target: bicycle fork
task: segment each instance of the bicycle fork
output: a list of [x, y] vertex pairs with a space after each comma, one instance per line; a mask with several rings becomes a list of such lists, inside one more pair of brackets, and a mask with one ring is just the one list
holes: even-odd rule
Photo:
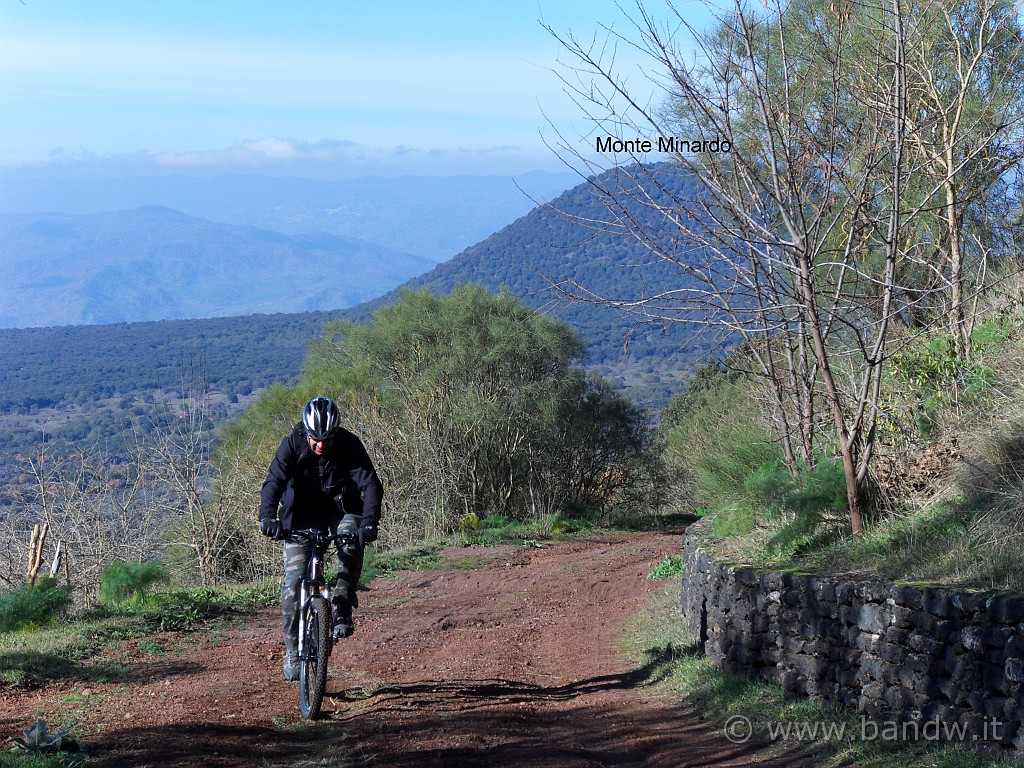
[[[330, 592], [323, 578], [321, 562], [319, 555], [314, 551], [308, 565], [307, 576], [302, 579], [300, 583], [298, 633], [298, 656], [301, 661], [307, 659], [308, 651], [306, 647], [306, 624], [310, 600], [317, 595], [326, 599], [328, 607], [330, 604]], [[329, 636], [326, 642], [331, 642]]]

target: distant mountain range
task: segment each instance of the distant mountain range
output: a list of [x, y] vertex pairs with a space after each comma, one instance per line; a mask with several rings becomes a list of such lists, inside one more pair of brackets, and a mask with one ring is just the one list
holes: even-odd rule
[[26, 214], [50, 213], [93, 214], [135, 209], [147, 205], [159, 205], [196, 217], [225, 224], [246, 225], [291, 235], [322, 232], [346, 239], [368, 242], [395, 251], [426, 257], [435, 263], [446, 260], [580, 181], [576, 174], [535, 171], [517, 176], [430, 176], [374, 177], [328, 180], [282, 176], [227, 174], [212, 176], [165, 175], [140, 177], [69, 177], [41, 171], [0, 169], [0, 212]]
[[0, 327], [36, 327], [327, 310], [361, 303], [430, 268], [434, 263], [425, 257], [404, 253], [360, 240], [319, 233], [292, 236], [254, 227], [216, 223], [158, 206], [149, 206], [130, 211], [90, 214], [0, 215]]

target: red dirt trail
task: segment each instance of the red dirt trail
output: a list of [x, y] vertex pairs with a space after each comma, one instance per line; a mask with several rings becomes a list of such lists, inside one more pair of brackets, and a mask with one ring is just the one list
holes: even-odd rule
[[455, 560], [476, 559], [477, 568], [405, 573], [375, 580], [362, 595], [356, 634], [335, 646], [322, 719], [307, 724], [298, 716], [297, 687], [282, 680], [279, 612], [269, 608], [248, 612], [218, 628], [125, 641], [109, 652], [131, 666], [135, 683], [87, 683], [88, 678], [51, 682], [35, 690], [0, 686], [0, 739], [17, 733], [39, 715], [53, 724], [72, 717], [90, 766], [143, 768], [147, 766], [325, 766], [551, 768], [745, 766], [789, 766], [794, 760], [760, 753], [754, 746], [730, 744], [718, 728], [651, 688], [653, 665], [628, 659], [620, 642], [653, 592], [675, 587], [646, 577], [666, 555], [679, 552], [679, 536], [667, 533], [635, 533], [526, 548], [459, 548], [445, 553]]

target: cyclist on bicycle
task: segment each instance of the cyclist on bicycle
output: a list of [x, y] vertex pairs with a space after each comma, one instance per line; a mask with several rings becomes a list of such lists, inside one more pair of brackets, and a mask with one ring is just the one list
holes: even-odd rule
[[[356, 590], [363, 563], [363, 545], [376, 539], [381, 510], [382, 484], [362, 443], [355, 435], [340, 426], [340, 413], [335, 403], [327, 397], [315, 397], [305, 406], [301, 421], [280, 444], [262, 487], [260, 510], [260, 531], [267, 536], [276, 540], [289, 530], [324, 528], [335, 534], [343, 531], [358, 532], [359, 543], [338, 548], [340, 573], [332, 594], [335, 619], [334, 638], [346, 637], [353, 632], [352, 609], [358, 605]], [[281, 596], [283, 626], [286, 651], [283, 668], [285, 678], [290, 681], [298, 679], [297, 609], [299, 585], [311, 554], [307, 544], [286, 541], [284, 548], [284, 579]]]

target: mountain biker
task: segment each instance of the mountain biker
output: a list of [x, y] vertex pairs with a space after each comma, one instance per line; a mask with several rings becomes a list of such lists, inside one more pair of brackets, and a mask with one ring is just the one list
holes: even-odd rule
[[[335, 619], [334, 638], [346, 637], [353, 632], [352, 609], [358, 605], [356, 590], [363, 563], [363, 545], [376, 540], [381, 510], [382, 484], [361, 441], [340, 425], [340, 413], [335, 403], [327, 397], [314, 397], [304, 408], [301, 420], [282, 441], [270, 465], [262, 489], [259, 515], [261, 533], [276, 540], [291, 530], [326, 528], [334, 534], [344, 531], [358, 533], [358, 542], [338, 549], [340, 572], [332, 594]], [[308, 544], [286, 541], [284, 547], [284, 579], [281, 595], [283, 627], [286, 650], [283, 668], [285, 678], [290, 681], [298, 680], [298, 619], [297, 610], [299, 585], [311, 554]]]

